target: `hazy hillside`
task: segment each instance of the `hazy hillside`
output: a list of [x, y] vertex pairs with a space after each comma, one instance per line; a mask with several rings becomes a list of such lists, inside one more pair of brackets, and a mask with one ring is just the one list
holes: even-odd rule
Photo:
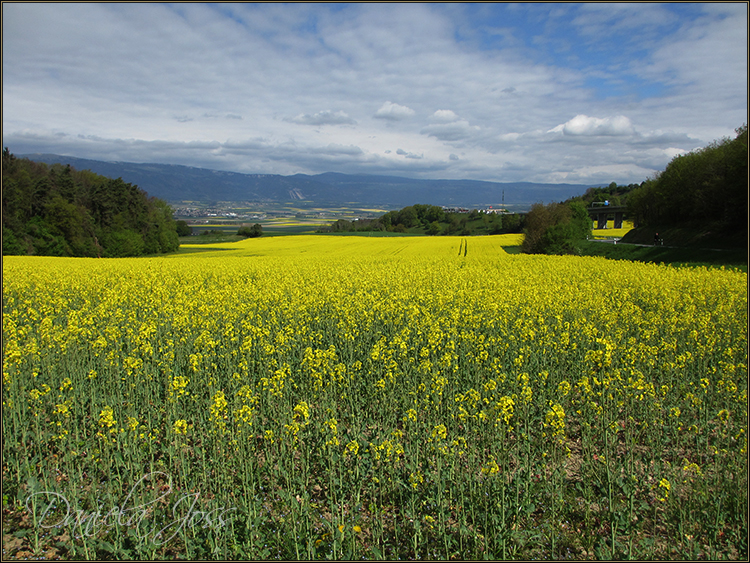
[[113, 178], [121, 177], [125, 182], [133, 183], [156, 197], [172, 202], [189, 200], [196, 201], [234, 201], [277, 202], [307, 200], [322, 205], [336, 205], [351, 203], [397, 208], [418, 203], [470, 207], [498, 204], [529, 204], [541, 201], [559, 201], [583, 193], [590, 186], [574, 184], [501, 183], [466, 180], [418, 180], [391, 176], [330, 174], [285, 176], [264, 174], [243, 174], [176, 165], [144, 163], [108, 162], [45, 154], [27, 154], [22, 156], [38, 162], [68, 164], [80, 170], [88, 169], [96, 173]]

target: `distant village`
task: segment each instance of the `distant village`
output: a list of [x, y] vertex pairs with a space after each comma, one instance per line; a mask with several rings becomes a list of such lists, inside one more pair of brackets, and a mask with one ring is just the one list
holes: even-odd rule
[[[507, 209], [503, 208], [495, 208], [491, 206], [489, 208], [477, 209], [478, 213], [493, 214], [505, 214], [510, 213]], [[461, 207], [450, 207], [442, 206], [443, 211], [447, 213], [469, 213], [473, 210]]]
[[225, 208], [219, 207], [193, 207], [173, 206], [173, 216], [181, 218], [204, 218], [208, 217], [215, 218], [221, 218], [231, 220], [258, 219], [263, 219], [267, 217], [267, 213], [262, 212], [240, 213], [229, 210], [235, 207], [229, 204]]
[[[173, 205], [174, 217], [184, 219], [193, 219], [192, 223], [209, 223], [204, 219], [209, 218], [213, 220], [225, 220], [231, 222], [251, 220], [261, 220], [273, 217], [288, 216], [291, 212], [282, 210], [266, 211], [256, 211], [244, 212], [240, 207], [250, 205], [246, 203], [225, 202], [226, 203], [209, 207]], [[507, 214], [512, 213], [507, 208], [490, 206], [486, 208], [476, 209], [477, 212], [485, 214]], [[475, 210], [463, 207], [440, 206], [445, 213], [468, 214]], [[296, 213], [297, 217], [304, 217], [311, 218], [315, 217], [324, 218], [330, 217], [332, 213], [318, 212]], [[368, 214], [369, 218], [373, 218], [373, 214]], [[204, 221], [195, 221], [202, 218]]]

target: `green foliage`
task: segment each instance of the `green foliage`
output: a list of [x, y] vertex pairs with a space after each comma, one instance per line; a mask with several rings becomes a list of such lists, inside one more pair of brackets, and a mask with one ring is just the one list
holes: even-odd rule
[[661, 173], [643, 183], [641, 187], [633, 192], [628, 199], [629, 210], [639, 226], [665, 226], [713, 224], [720, 230], [731, 232], [747, 228], [748, 183], [748, 139], [747, 124], [736, 130], [737, 136], [732, 140], [725, 138], [693, 152], [675, 157]]
[[187, 236], [192, 235], [192, 228], [188, 225], [186, 221], [182, 220], [178, 220], [180, 221], [176, 221], [176, 230], [178, 237]]
[[429, 226], [427, 230], [427, 234], [432, 236], [441, 234], [442, 230], [442, 228], [439, 222], [437, 221], [433, 221]]
[[331, 232], [351, 232], [355, 230], [352, 222], [344, 219], [339, 219], [332, 224], [330, 228]]
[[21, 241], [17, 239], [13, 231], [3, 226], [3, 232], [2, 241], [3, 247], [2, 251], [3, 255], [22, 255], [27, 253], [25, 248]]
[[588, 214], [587, 208], [583, 203], [576, 201], [572, 201], [568, 203], [568, 205], [572, 212], [571, 219], [571, 233], [575, 240], [581, 240], [586, 238], [591, 234], [592, 222]]
[[586, 206], [590, 206], [592, 203], [597, 202], [609, 201], [610, 205], [615, 206], [626, 205], [632, 193], [641, 186], [638, 184], [632, 184], [625, 186], [613, 182], [605, 187], [590, 187], [582, 196], [570, 199], [583, 201]]
[[540, 203], [533, 205], [526, 217], [524, 233], [525, 237], [521, 249], [523, 253], [542, 254], [577, 254], [576, 243], [587, 238], [591, 231], [591, 223], [585, 205], [580, 201], [572, 201], [565, 203], [551, 203], [546, 206]]
[[2, 180], [3, 254], [28, 254], [62, 256], [116, 257], [173, 252], [180, 246], [171, 210], [165, 201], [148, 197], [145, 191], [120, 179], [109, 179], [87, 170], [77, 171], [69, 166], [56, 165], [50, 166], [25, 159], [17, 159], [5, 148], [2, 158]]
[[127, 229], [116, 231], [111, 231], [102, 239], [107, 257], [127, 257], [138, 256], [142, 254], [145, 246], [142, 238], [137, 232]]
[[262, 226], [257, 223], [251, 226], [246, 225], [242, 225], [238, 231], [238, 235], [250, 238], [253, 238], [262, 236]]
[[385, 231], [397, 233], [425, 234], [430, 236], [445, 235], [458, 235], [462, 236], [513, 233], [520, 233], [523, 225], [523, 216], [519, 214], [503, 214], [488, 213], [475, 209], [470, 212], [449, 212], [438, 206], [423, 204], [417, 204], [395, 211], [391, 211], [374, 220], [362, 219], [351, 221], [340, 219], [320, 231], [325, 232], [350, 232]]
[[384, 215], [380, 220], [383, 225], [389, 230], [394, 230], [397, 226], [402, 225], [404, 230], [414, 228], [428, 228], [431, 223], [436, 222], [440, 223], [446, 221], [446, 215], [442, 208], [438, 206], [422, 204], [415, 204], [417, 205], [408, 206], [398, 211], [392, 211]]

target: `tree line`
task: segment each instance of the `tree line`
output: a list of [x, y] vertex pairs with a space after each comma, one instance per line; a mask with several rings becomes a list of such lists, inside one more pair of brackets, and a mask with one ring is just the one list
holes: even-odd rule
[[627, 202], [629, 211], [638, 226], [659, 227], [709, 225], [718, 230], [726, 232], [736, 232], [747, 228], [748, 192], [748, 134], [747, 123], [735, 130], [735, 139], [724, 138], [713, 142], [704, 148], [676, 157], [667, 165], [666, 169], [647, 180], [629, 195]]
[[171, 208], [164, 201], [147, 195], [145, 191], [120, 179], [111, 179], [86, 170], [80, 171], [58, 164], [50, 166], [23, 158], [17, 158], [5, 147], [2, 157], [2, 185], [3, 254], [97, 257], [121, 257], [172, 252], [178, 249], [179, 243]]
[[390, 211], [380, 217], [373, 219], [359, 219], [352, 222], [341, 218], [321, 231], [326, 232], [364, 232], [379, 231], [426, 234], [430, 236], [449, 235], [471, 236], [477, 234], [489, 234], [520, 233], [523, 226], [523, 214], [507, 214], [485, 213], [476, 209], [466, 213], [461, 213], [446, 211], [442, 207], [428, 204], [415, 204], [398, 210]]

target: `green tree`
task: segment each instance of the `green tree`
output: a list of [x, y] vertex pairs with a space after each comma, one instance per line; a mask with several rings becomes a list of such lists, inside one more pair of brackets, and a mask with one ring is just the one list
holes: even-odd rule
[[344, 219], [340, 219], [336, 221], [331, 225], [331, 230], [334, 232], [350, 232], [354, 231], [354, 226], [351, 221], [350, 221]]
[[430, 235], [434, 236], [436, 235], [440, 235], [442, 231], [442, 227], [438, 221], [433, 221], [433, 222], [429, 224], [429, 226], [427, 230], [427, 234]]
[[570, 223], [571, 225], [571, 235], [574, 240], [583, 240], [587, 238], [591, 235], [592, 225], [592, 221], [589, 216], [587, 208], [583, 202], [574, 200], [567, 203], [567, 204], [571, 211]]
[[188, 236], [192, 235], [192, 229], [185, 220], [176, 221], [176, 232], [179, 237]]
[[13, 231], [5, 227], [3, 227], [2, 243], [3, 247], [2, 251], [3, 255], [23, 255], [28, 254], [28, 250], [25, 246], [22, 241], [18, 240]]
[[524, 225], [525, 218], [521, 214], [513, 213], [502, 217], [503, 232], [510, 233], [515, 233], [522, 232]]
[[638, 225], [651, 227], [664, 226], [712, 225], [719, 230], [736, 231], [747, 228], [748, 178], [748, 139], [747, 124], [736, 130], [737, 136], [732, 140], [727, 138], [714, 142], [703, 148], [674, 158], [664, 170], [645, 182], [630, 194], [628, 201], [628, 209]]
[[257, 223], [251, 226], [245, 225], [241, 226], [238, 232], [239, 235], [250, 238], [253, 238], [262, 236], [262, 226]]
[[105, 250], [105, 257], [133, 257], [143, 255], [145, 248], [143, 237], [138, 233], [129, 229], [120, 229], [122, 230], [109, 231], [104, 234], [102, 238], [102, 244]]
[[69, 248], [69, 254], [75, 256], [97, 256], [97, 251], [89, 235], [94, 230], [87, 212], [59, 195], [55, 195], [48, 203], [46, 207], [45, 219], [50, 231], [63, 237]]
[[398, 219], [397, 223], [402, 224], [406, 229], [411, 228], [415, 226], [419, 223], [419, 217], [416, 210], [413, 206], [409, 206], [404, 208], [399, 212]]
[[538, 203], [533, 205], [526, 217], [524, 230], [525, 236], [520, 250], [525, 253], [542, 254], [572, 254], [577, 253], [576, 246], [577, 242], [586, 238], [591, 232], [591, 223], [585, 205], [578, 200], [565, 203], [552, 203], [545, 205]]
[[171, 208], [164, 201], [150, 197], [136, 186], [125, 182], [120, 178], [111, 179], [86, 171], [77, 171], [69, 166], [55, 165], [51, 167], [25, 159], [17, 159], [5, 147], [2, 159], [2, 210], [3, 222], [4, 254], [11, 253], [68, 256], [136, 256], [145, 253], [164, 253], [176, 250], [179, 245]]
[[489, 234], [494, 235], [503, 233], [503, 216], [499, 214], [493, 214], [492, 221], [489, 232]]
[[436, 222], [443, 222], [445, 219], [445, 212], [441, 207], [433, 205], [429, 205], [425, 211], [424, 216], [425, 220], [429, 223]]
[[177, 231], [176, 223], [173, 218], [173, 212], [166, 202], [152, 197], [149, 201], [149, 205], [145, 224], [142, 228], [146, 253], [166, 253], [176, 251], [179, 247], [179, 241]]

